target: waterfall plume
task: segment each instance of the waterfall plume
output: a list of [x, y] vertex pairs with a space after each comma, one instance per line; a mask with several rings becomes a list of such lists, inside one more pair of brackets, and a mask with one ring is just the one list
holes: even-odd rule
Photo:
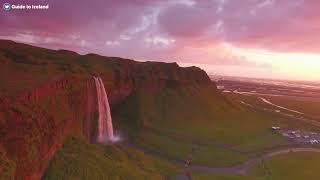
[[111, 115], [110, 108], [106, 91], [103, 83], [100, 77], [94, 77], [97, 101], [98, 111], [98, 124], [96, 141], [99, 143], [105, 143], [109, 141], [113, 141], [115, 140], [113, 132], [112, 118]]

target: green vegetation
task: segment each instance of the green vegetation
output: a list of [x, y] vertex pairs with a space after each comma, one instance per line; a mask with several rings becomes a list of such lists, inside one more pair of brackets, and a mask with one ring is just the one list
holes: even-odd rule
[[14, 179], [15, 167], [16, 165], [14, 161], [10, 160], [7, 158], [5, 150], [0, 145], [0, 180], [12, 180]]
[[320, 158], [319, 153], [313, 152], [294, 152], [290, 153], [278, 156], [275, 156], [271, 158], [266, 160], [266, 165], [269, 169], [271, 171], [271, 175], [274, 180], [279, 180], [288, 179], [292, 180], [311, 179], [319, 179], [320, 175], [320, 171], [318, 170], [318, 166], [320, 162]]
[[272, 97], [271, 100], [274, 103], [297, 111], [302, 112], [305, 114], [304, 116], [320, 121], [320, 114], [319, 109], [320, 105], [320, 101], [312, 100], [309, 98], [291, 99], [283, 97]]
[[248, 176], [234, 175], [224, 175], [218, 174], [202, 173], [192, 173], [192, 179], [195, 180], [263, 180], [261, 179], [249, 179], [249, 177]]
[[139, 140], [138, 138], [135, 143], [136, 143], [147, 149], [160, 152], [170, 157], [173, 157], [181, 160], [185, 160], [187, 158], [189, 153], [191, 152], [192, 146], [190, 141], [174, 139], [164, 135], [160, 134], [153, 133], [147, 132], [149, 133], [142, 133], [141, 132]]
[[[132, 124], [136, 123], [136, 127], [141, 130], [148, 129], [156, 131], [164, 136], [170, 136], [173, 134], [189, 141], [193, 139], [207, 139], [212, 140], [219, 144], [227, 144], [242, 149], [253, 149], [257, 147], [284, 143], [285, 139], [281, 136], [271, 131], [270, 127], [276, 125], [280, 122], [284, 124], [289, 122], [263, 113], [249, 111], [232, 103], [217, 93], [211, 88], [195, 86], [189, 86], [184, 88], [172, 89], [166, 89], [156, 94], [142, 94], [136, 93], [127, 99], [126, 103], [118, 106], [114, 111], [115, 123], [118, 119], [119, 123], [126, 124]], [[156, 140], [149, 140], [155, 143], [159, 141]], [[138, 134], [136, 129], [133, 133]]]
[[318, 170], [318, 165], [320, 162], [320, 158], [319, 153], [313, 152], [291, 152], [291, 153], [275, 156], [264, 160], [250, 169], [248, 171], [246, 175], [228, 175], [224, 174], [204, 173], [192, 173], [193, 179], [198, 180], [209, 180], [213, 179], [226, 180], [298, 180], [305, 179], [316, 180], [320, 178], [320, 173]]
[[[261, 112], [256, 112], [260, 117], [264, 117], [267, 116], [271, 119], [277, 120], [272, 122], [274, 127], [275, 126], [279, 126], [283, 129], [298, 129], [308, 131], [318, 131], [318, 128], [305, 122], [300, 121], [291, 119], [292, 118], [284, 117], [280, 117], [271, 113], [265, 112], [259, 111]], [[259, 107], [260, 109], [264, 108], [276, 110], [277, 108], [262, 101], [256, 96], [251, 96], [235, 94], [229, 93], [230, 94], [225, 94], [225, 95], [230, 101], [237, 102], [239, 107], [240, 106], [243, 108], [247, 109], [248, 113], [254, 111], [252, 108], [242, 104], [238, 101], [243, 101], [253, 106], [254, 107]], [[279, 105], [290, 108], [289, 104], [290, 101], [283, 99]], [[280, 101], [279, 97], [268, 97], [266, 98], [271, 98], [273, 103], [278, 104], [278, 102], [273, 101], [274, 99], [278, 99], [279, 103], [280, 102]], [[308, 104], [310, 102], [306, 101], [301, 101], [299, 106], [304, 106], [304, 103]], [[290, 113], [284, 110], [280, 110], [285, 113]]]
[[[90, 144], [84, 139], [81, 120], [85, 119], [84, 104], [85, 95], [76, 84], [70, 89], [52, 94], [42, 98], [36, 103], [10, 103], [8, 112], [0, 112], [0, 138], [7, 143], [12, 143], [11, 139], [22, 139], [14, 142], [10, 149], [6, 149], [0, 146], [0, 175], [6, 179], [13, 178], [18, 165], [21, 172], [32, 172], [38, 167], [29, 165], [41, 160], [40, 153], [46, 153], [44, 145], [50, 147], [55, 140], [63, 145], [52, 158], [42, 179], [162, 179], [179, 174], [182, 168], [171, 162], [161, 159], [161, 155], [174, 159], [186, 160], [196, 145], [192, 163], [196, 164], [220, 167], [232, 166], [245, 161], [262, 152], [254, 152], [259, 148], [281, 144], [287, 142], [285, 138], [271, 130], [270, 126], [279, 126], [283, 128], [306, 130], [314, 130], [314, 127], [299, 121], [295, 121], [252, 109], [239, 103], [240, 99], [254, 106], [271, 107], [253, 97], [238, 95], [223, 96], [215, 89], [197, 82], [196, 78], [192, 80], [193, 74], [179, 73], [184, 71], [175, 64], [168, 66], [161, 63], [140, 63], [125, 59], [111, 58], [90, 54], [82, 56], [68, 51], [55, 51], [37, 48], [25, 45], [9, 43], [0, 47], [0, 61], [2, 77], [0, 84], [0, 104], [3, 97], [10, 98], [33, 89], [65, 77], [76, 77], [84, 84], [85, 80], [93, 75], [100, 75], [105, 78], [104, 83], [108, 89], [116, 89], [113, 96], [122, 96], [126, 100], [112, 104], [112, 111], [115, 129], [128, 136], [129, 141], [146, 149], [160, 152], [158, 156], [145, 154], [137, 149], [122, 144], [104, 145]], [[247, 175], [225, 175], [217, 174], [193, 173], [194, 179], [256, 180], [271, 179], [296, 179], [306, 177], [315, 178], [318, 174], [315, 168], [320, 159], [312, 153], [299, 153], [273, 157], [263, 162], [250, 169]], [[313, 115], [317, 115], [319, 103], [300, 103], [279, 100], [290, 108], [307, 112]], [[14, 155], [20, 153], [21, 157], [9, 159], [8, 152]], [[214, 143], [208, 145], [196, 144], [201, 140]], [[240, 153], [240, 151], [253, 151], [253, 153]], [[128, 91], [128, 97], [120, 93]], [[65, 125], [69, 121], [77, 125]], [[146, 86], [144, 91], [140, 90], [141, 86]], [[13, 115], [20, 115], [15, 120]], [[158, 91], [149, 90], [155, 87]], [[221, 148], [225, 146], [233, 149]], [[97, 127], [94, 123], [91, 128]], [[166, 88], [161, 87], [165, 83]]]
[[246, 160], [253, 157], [251, 154], [245, 154], [231, 150], [211, 145], [201, 145], [197, 147], [193, 156], [193, 161], [192, 159], [193, 164], [205, 165], [213, 167], [225, 167], [240, 164]]
[[178, 173], [180, 167], [178, 167], [158, 158], [150, 156], [126, 146], [118, 145], [103, 145], [89, 144], [80, 138], [70, 137], [65, 143], [61, 149], [59, 150], [51, 161], [42, 179], [47, 180], [62, 179], [89, 179], [87, 180], [96, 179], [135, 179], [139, 180], [144, 179], [162, 179], [166, 177], [170, 177]]

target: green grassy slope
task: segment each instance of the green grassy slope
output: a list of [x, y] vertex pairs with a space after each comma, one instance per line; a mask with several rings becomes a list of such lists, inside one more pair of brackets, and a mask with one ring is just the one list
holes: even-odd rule
[[[148, 62], [142, 63], [120, 58], [105, 57], [91, 54], [81, 56], [75, 53], [67, 51], [57, 51], [39, 48], [7, 41], [0, 41], [0, 103], [4, 104], [0, 116], [0, 128], [1, 140], [0, 146], [5, 145], [1, 150], [0, 172], [9, 177], [18, 177], [33, 176], [33, 170], [37, 174], [38, 167], [29, 165], [35, 162], [41, 163], [40, 151], [47, 152], [57, 136], [57, 142], [65, 145], [54, 158], [47, 171], [53, 177], [61, 176], [67, 178], [68, 172], [65, 177], [60, 174], [61, 170], [56, 164], [65, 163], [58, 157], [64, 154], [70, 158], [65, 161], [76, 175], [84, 170], [88, 159], [97, 159], [96, 155], [103, 151], [104, 146], [88, 145], [77, 135], [71, 134], [77, 140], [63, 142], [64, 138], [55, 132], [64, 129], [63, 124], [70, 119], [74, 119], [78, 122], [77, 130], [82, 131], [81, 126], [84, 112], [74, 111], [79, 104], [77, 100], [86, 99], [83, 93], [73, 95], [74, 91], [59, 91], [44, 97], [35, 103], [18, 102], [17, 97], [23, 93], [32, 91], [36, 88], [45, 86], [62, 78], [71, 76], [84, 81], [93, 75], [101, 75], [107, 88], [112, 90], [117, 86], [119, 92], [122, 87], [127, 88], [125, 85], [121, 87], [121, 83], [125, 83], [130, 87], [132, 81], [139, 86], [145, 82], [164, 82], [175, 87], [177, 81], [184, 83], [195, 80], [197, 75], [201, 79], [204, 72], [194, 67], [188, 68], [179, 68], [177, 64], [155, 63]], [[124, 150], [111, 146], [125, 158], [130, 158], [122, 154], [128, 151], [132, 151], [140, 157], [135, 160], [129, 160], [121, 165], [113, 163], [119, 159], [105, 163], [108, 159], [92, 162], [93, 168], [88, 170], [88, 174], [93, 175], [102, 171], [105, 177], [114, 177], [112, 173], [119, 174], [123, 173], [131, 177], [152, 177], [159, 177], [170, 172], [169, 168], [160, 167], [155, 168], [151, 166], [157, 166], [159, 160], [154, 160], [155, 158], [147, 156], [133, 150]], [[117, 119], [115, 114], [114, 127], [129, 133], [143, 130], [140, 118], [125, 120]], [[71, 162], [74, 149], [78, 160], [76, 164]], [[116, 167], [111, 171], [103, 171], [114, 165], [123, 167], [118, 171]], [[143, 93], [137, 86], [137, 90], [131, 94]], [[12, 119], [16, 114], [22, 117], [14, 121]], [[23, 141], [11, 141], [12, 136]], [[150, 74], [155, 77], [150, 80], [146, 79]], [[49, 140], [44, 140], [43, 133], [47, 135]], [[50, 121], [50, 126], [45, 126], [46, 121]], [[157, 87], [157, 84], [149, 83], [147, 87], [151, 85]], [[41, 147], [45, 142], [46, 148]], [[117, 156], [110, 152], [110, 156]], [[133, 100], [133, 105], [138, 101]], [[135, 165], [141, 163], [141, 167]], [[10, 111], [8, 113], [7, 104]], [[8, 146], [13, 142], [13, 146]], [[150, 166], [151, 170], [146, 170]], [[152, 75], [153, 71], [157, 74]], [[11, 155], [7, 156], [9, 151]]]
[[[122, 91], [119, 84], [126, 82], [134, 83], [157, 87], [157, 83], [167, 83], [167, 87], [156, 91], [144, 90], [135, 86], [129, 96], [119, 103], [112, 104], [112, 113], [115, 130], [121, 133], [126, 141], [137, 144], [144, 148], [160, 152], [166, 156], [185, 161], [195, 142], [202, 140], [212, 141], [214, 145], [198, 145], [197, 150], [194, 155], [194, 162], [202, 165], [223, 166], [228, 166], [236, 164], [250, 158], [253, 154], [244, 155], [235, 151], [228, 151], [220, 146], [226, 146], [239, 150], [254, 150], [259, 147], [277, 145], [286, 142], [286, 139], [270, 130], [271, 125], [292, 128], [299, 127], [310, 128], [303, 123], [294, 122], [248, 108], [235, 100], [224, 97], [213, 87], [199, 83], [188, 74], [183, 75], [182, 70], [174, 64], [152, 63], [142, 63], [124, 59], [104, 57], [92, 54], [81, 56], [71, 52], [42, 49], [20, 44], [9, 43], [5, 46], [0, 44], [0, 93], [1, 97], [13, 97], [18, 94], [46, 84], [62, 77], [71, 75], [83, 80], [93, 75], [106, 75], [104, 82], [107, 89], [119, 88], [118, 92]], [[124, 144], [106, 145], [89, 144], [81, 133], [82, 115], [74, 132], [70, 133], [63, 145], [50, 162], [42, 179], [159, 179], [177, 175], [182, 168], [155, 155], [149, 155]], [[58, 93], [51, 97], [44, 98], [39, 104], [35, 105], [35, 109], [49, 109], [47, 113], [53, 117], [54, 124], [61, 124], [70, 114], [83, 114], [73, 111], [73, 106], [82, 98], [81, 93], [69, 100], [68, 98], [73, 92], [64, 92]], [[7, 177], [13, 177], [17, 162], [7, 157], [7, 152], [0, 146], [0, 160], [5, 163], [0, 164], [0, 172], [5, 172]], [[43, 130], [34, 125], [28, 135], [31, 135], [36, 143]], [[26, 116], [25, 119], [31, 122], [39, 117], [27, 118], [33, 111], [25, 114], [19, 105], [13, 104], [13, 111], [19, 111]], [[244, 177], [232, 176], [225, 177], [218, 175], [217, 179], [222, 178], [240, 179]], [[0, 129], [0, 133], [7, 135], [7, 129]], [[208, 175], [196, 174], [196, 177], [204, 178]], [[0, 112], [0, 117], [6, 117], [4, 113]], [[6, 124], [7, 122], [0, 119], [0, 123]], [[118, 79], [127, 80], [120, 83]], [[149, 80], [149, 76], [157, 77]], [[190, 83], [183, 84], [186, 80]], [[32, 141], [31, 145], [37, 144]], [[26, 110], [30, 109], [28, 104]]]
[[320, 178], [320, 173], [318, 170], [318, 166], [320, 162], [320, 158], [319, 153], [313, 152], [293, 152], [291, 153], [275, 156], [269, 159], [267, 159], [249, 169], [246, 175], [231, 175], [208, 173], [193, 173], [192, 178], [196, 180], [209, 180], [213, 179], [226, 180], [298, 180], [305, 179], [316, 180]]
[[151, 156], [126, 146], [118, 145], [101, 145], [89, 144], [81, 138], [72, 136], [68, 139], [60, 150], [59, 150], [51, 161], [42, 179], [47, 180], [62, 179], [60, 180], [75, 179], [129, 179], [136, 180], [145, 179], [162, 179], [168, 177], [172, 177], [173, 175], [178, 173], [178, 167], [156, 157]]
[[114, 112], [115, 116], [123, 121], [127, 120], [131, 122], [139, 122], [140, 127], [168, 136], [172, 135], [179, 136], [185, 139], [195, 139], [200, 138], [212, 140], [222, 144], [228, 144], [234, 146], [242, 146], [245, 148], [253, 148], [258, 146], [282, 142], [281, 137], [269, 131], [271, 126], [278, 123], [279, 119], [268, 115], [250, 111], [232, 102], [230, 102], [212, 89], [205, 87], [190, 86], [178, 89], [167, 89], [155, 95], [141, 94], [136, 94], [124, 104], [120, 105]]

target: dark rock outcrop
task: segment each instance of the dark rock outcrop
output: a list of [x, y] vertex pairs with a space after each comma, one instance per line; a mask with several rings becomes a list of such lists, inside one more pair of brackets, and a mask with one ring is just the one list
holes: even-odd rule
[[112, 102], [117, 102], [122, 100], [127, 96], [133, 91], [136, 90], [141, 91], [145, 93], [153, 93], [161, 90], [164, 88], [174, 88], [186, 86], [191, 85], [198, 85], [211, 86], [211, 81], [207, 75], [206, 72], [197, 67], [189, 67], [185, 68], [179, 67], [177, 63], [144, 62], [144, 63], [132, 61], [124, 62], [120, 61], [116, 62], [118, 66], [112, 73], [108, 74], [102, 74], [101, 76], [103, 80], [107, 82], [109, 81], [114, 84], [111, 86], [106, 86], [107, 90]]

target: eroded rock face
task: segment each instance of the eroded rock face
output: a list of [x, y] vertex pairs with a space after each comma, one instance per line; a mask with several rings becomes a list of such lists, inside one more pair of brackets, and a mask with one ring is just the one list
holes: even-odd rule
[[[5, 41], [0, 41], [0, 62], [8, 70], [4, 71], [8, 73], [16, 71], [14, 67], [19, 66], [23, 67], [23, 73], [27, 76], [32, 77], [32, 82], [41, 81], [42, 85], [34, 85], [23, 92], [24, 87], [18, 87], [20, 93], [16, 94], [10, 94], [11, 89], [4, 93], [0, 91], [0, 95], [5, 94], [7, 96], [0, 96], [0, 155], [5, 156], [8, 161], [13, 162], [14, 175], [16, 179], [39, 179], [46, 167], [50, 159], [55, 153], [58, 148], [62, 145], [66, 137], [76, 128], [87, 128], [84, 120], [88, 117], [87, 111], [88, 101], [88, 93], [87, 82], [91, 79], [93, 74], [101, 77], [109, 97], [111, 105], [125, 101], [128, 96], [135, 91], [146, 93], [155, 93], [166, 88], [175, 88], [194, 85], [203, 86], [214, 86], [205, 72], [198, 67], [181, 68], [176, 63], [140, 62], [117, 58], [99, 57], [97, 61], [94, 55], [81, 56], [75, 53], [70, 52], [46, 50]], [[45, 68], [49, 69], [53, 66], [57, 66], [59, 74], [55, 73], [51, 73], [53, 77], [46, 75], [46, 81], [42, 81], [39, 75], [32, 76], [35, 70], [37, 72]], [[88, 63], [95, 60], [98, 64], [108, 62], [108, 71], [100, 70], [97, 68], [89, 67], [84, 68], [77, 63]], [[65, 63], [55, 57], [73, 59], [74, 61], [63, 64], [56, 65], [56, 60], [62, 63]], [[0, 162], [0, 175], [6, 165]], [[23, 61], [26, 57], [30, 59], [27, 63]], [[19, 50], [19, 55], [14, 54], [15, 50]], [[6, 78], [4, 82], [10, 82], [11, 79]], [[11, 85], [2, 82], [1, 86]], [[19, 77], [20, 73], [15, 73], [15, 77]], [[37, 52], [31, 53], [32, 57], [29, 57], [30, 52]], [[48, 56], [52, 59], [44, 59]], [[24, 52], [29, 54], [25, 57]], [[90, 134], [86, 136], [92, 138]], [[46, 52], [47, 56], [43, 56]], [[36, 56], [37, 53], [41, 55]]]
[[26, 92], [22, 94], [17, 97], [18, 101], [23, 102], [36, 102], [42, 98], [42, 97], [46, 97], [57, 92], [58, 91], [62, 91], [68, 88], [76, 81], [75, 79], [71, 77], [72, 78], [67, 78], [63, 79], [53, 82], [48, 82], [47, 86], [35, 88], [28, 92]]
[[164, 88], [175, 88], [195, 84], [200, 85], [211, 86], [212, 83], [208, 76], [204, 71], [199, 68], [195, 67], [181, 68], [175, 63], [168, 63], [150, 62], [140, 63], [132, 61], [133, 62], [124, 62], [118, 61], [118, 67], [113, 73], [101, 75], [105, 82], [111, 81], [113, 84], [113, 86], [106, 87], [110, 96], [111, 102], [117, 102], [122, 100], [132, 92], [132, 91], [137, 90], [141, 91], [145, 93], [153, 93], [161, 90]]
[[[81, 117], [84, 116], [83, 110], [87, 100], [78, 97], [84, 97], [85, 91], [79, 81], [72, 78], [67, 78], [54, 82], [48, 82], [48, 86], [35, 88], [35, 89], [20, 95], [15, 99], [3, 98], [0, 104], [0, 110], [2, 118], [0, 131], [1, 135], [0, 140], [1, 145], [4, 150], [7, 158], [15, 160], [15, 179], [40, 179], [42, 174], [50, 159], [62, 144], [65, 138], [81, 121]], [[6, 165], [0, 163], [0, 167]]]

